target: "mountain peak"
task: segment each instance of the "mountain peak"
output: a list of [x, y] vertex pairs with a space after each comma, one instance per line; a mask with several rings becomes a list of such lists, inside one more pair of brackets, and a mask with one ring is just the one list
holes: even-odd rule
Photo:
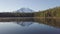
[[24, 13], [22, 12], [27, 13], [31, 13], [35, 11], [29, 8], [22, 8], [18, 10], [15, 12], [19, 12]]

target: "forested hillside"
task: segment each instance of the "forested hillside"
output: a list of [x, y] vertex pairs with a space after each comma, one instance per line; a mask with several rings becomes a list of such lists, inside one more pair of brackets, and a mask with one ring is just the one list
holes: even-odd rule
[[60, 7], [54, 7], [56, 8], [52, 8], [42, 11], [38, 11], [40, 12], [35, 13], [35, 17], [60, 17]]

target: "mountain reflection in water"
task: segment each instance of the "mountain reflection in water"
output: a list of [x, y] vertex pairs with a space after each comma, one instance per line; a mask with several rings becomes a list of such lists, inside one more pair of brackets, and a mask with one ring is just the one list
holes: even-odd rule
[[15, 22], [18, 24], [22, 26], [28, 26], [34, 23], [32, 22], [26, 22], [20, 21], [22, 22]]
[[39, 19], [29, 20], [29, 19], [25, 21], [25, 20], [14, 22], [0, 22], [0, 34], [60, 34], [60, 23], [59, 19], [51, 19], [49, 18], [43, 19], [37, 18]]

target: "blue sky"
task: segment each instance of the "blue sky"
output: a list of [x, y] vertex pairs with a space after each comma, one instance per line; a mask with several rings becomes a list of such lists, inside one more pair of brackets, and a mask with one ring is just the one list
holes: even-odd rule
[[11, 12], [9, 11], [14, 11], [19, 9], [23, 7], [29, 8], [35, 10], [35, 11], [40, 10], [44, 10], [50, 8], [57, 7], [55, 6], [60, 6], [60, 0], [0, 0], [0, 12], [9, 12], [7, 11]]

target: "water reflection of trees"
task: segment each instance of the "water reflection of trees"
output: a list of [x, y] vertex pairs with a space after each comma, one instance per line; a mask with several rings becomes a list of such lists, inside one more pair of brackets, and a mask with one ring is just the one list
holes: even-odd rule
[[[13, 18], [9, 19], [0, 19], [0, 21], [4, 22], [2, 21], [6, 22], [7, 21], [11, 22], [10, 21], [22, 22], [20, 21], [26, 22], [24, 21], [29, 22], [36, 22], [45, 24], [50, 25], [55, 27], [59, 27], [60, 29], [60, 19], [59, 18], [55, 18], [51, 17], [53, 18], [43, 17], [45, 18], [15, 18], [11, 19]], [[19, 24], [18, 22], [17, 24]], [[23, 23], [22, 24], [23, 26]]]
[[60, 20], [59, 22], [60, 19], [48, 18], [43, 18], [41, 19], [42, 18], [34, 20], [37, 21], [35, 22], [46, 24], [51, 26], [58, 27], [60, 28]]
[[17, 24], [19, 24], [23, 26], [33, 24], [31, 23], [24, 23], [27, 22], [33, 22], [42, 23], [48, 25], [55, 27], [59, 27], [60, 29], [60, 19], [54, 18], [49, 18], [45, 17], [47, 18], [37, 18], [25, 20], [22, 20], [22, 24], [20, 20], [20, 23], [18, 20]]
[[31, 17], [11, 17], [3, 18], [4, 17], [0, 18], [0, 22], [13, 22], [16, 21], [14, 22], [26, 21], [33, 21], [35, 20]]

